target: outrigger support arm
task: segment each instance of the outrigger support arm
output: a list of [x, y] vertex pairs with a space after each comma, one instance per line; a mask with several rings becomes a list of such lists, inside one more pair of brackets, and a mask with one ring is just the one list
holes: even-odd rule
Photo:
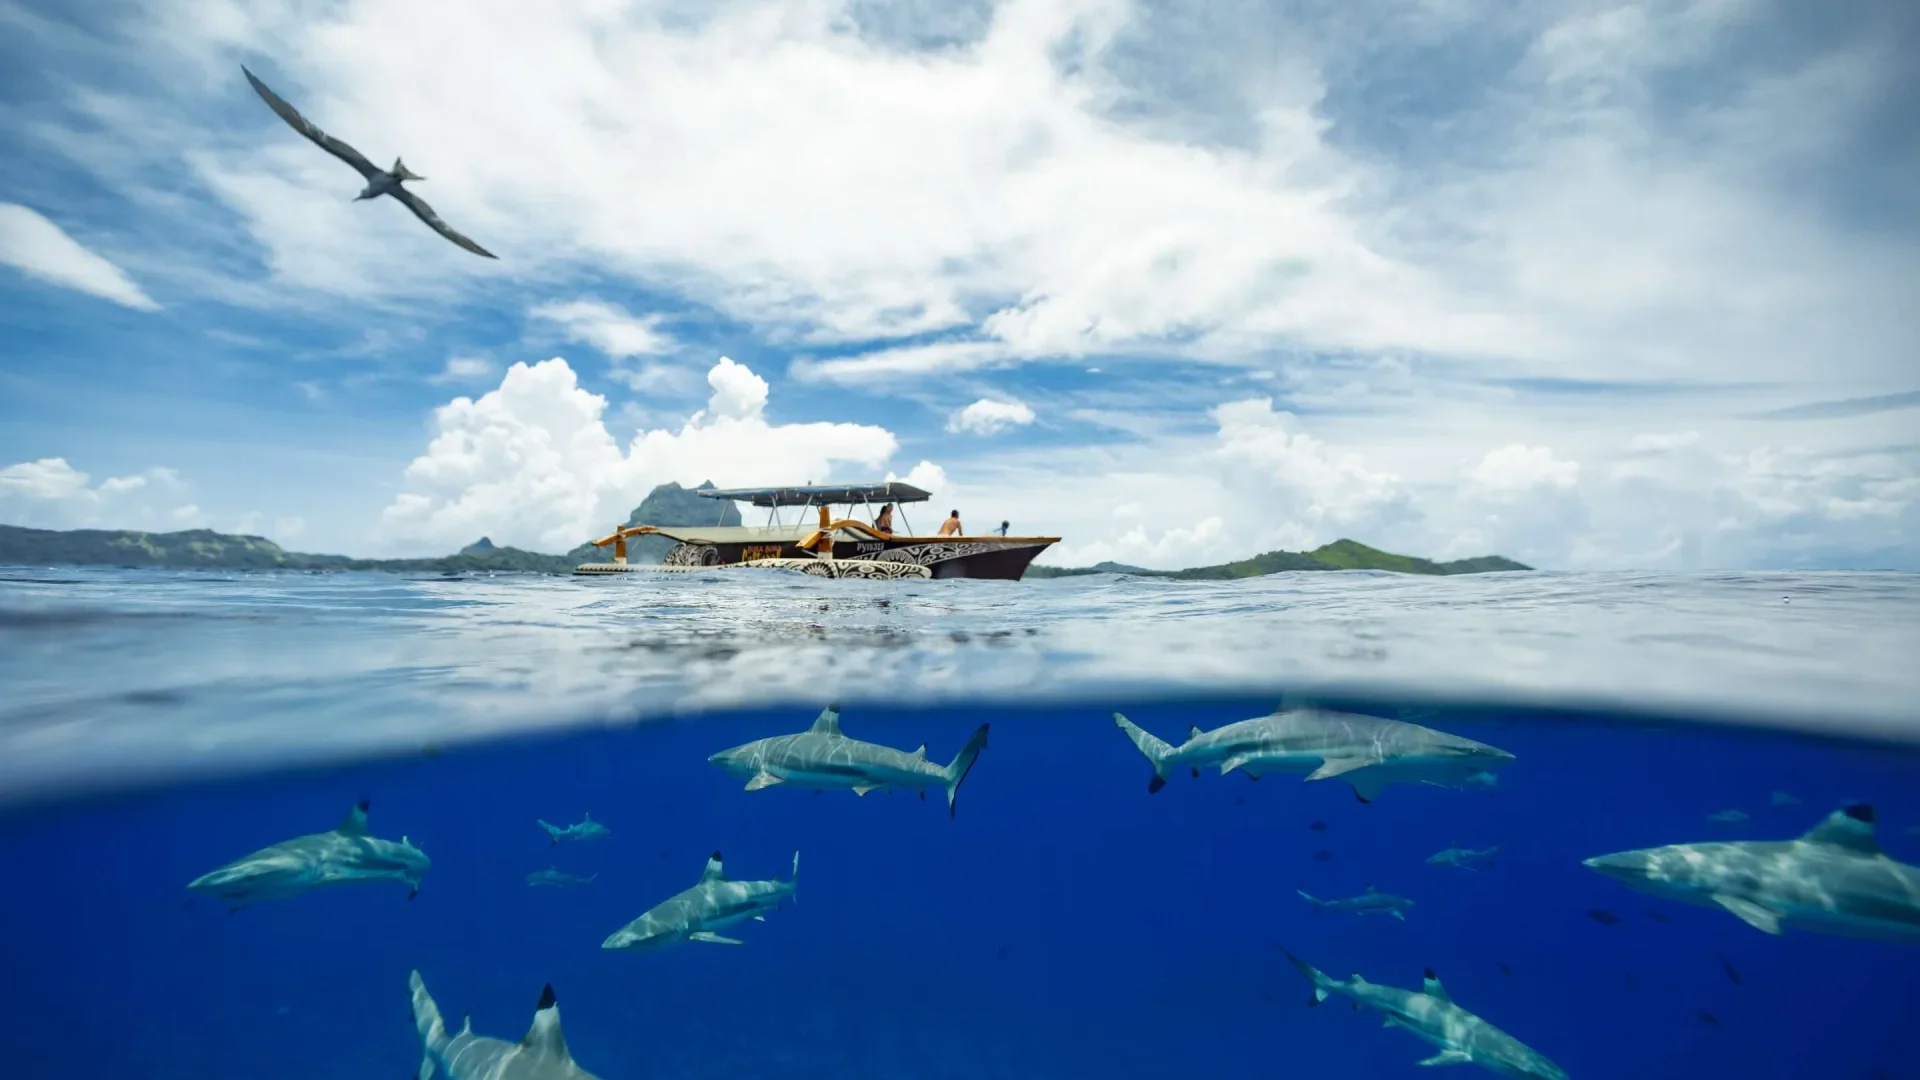
[[614, 565], [625, 565], [627, 561], [627, 538], [657, 533], [658, 529], [652, 526], [622, 526], [609, 535], [591, 542], [594, 546], [606, 547], [610, 544], [614, 547]]

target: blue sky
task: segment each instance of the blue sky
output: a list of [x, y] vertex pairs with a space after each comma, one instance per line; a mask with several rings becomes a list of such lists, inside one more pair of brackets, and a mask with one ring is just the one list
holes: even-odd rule
[[[477, 537], [559, 551], [618, 519], [659, 481], [753, 483], [914, 476], [980, 524], [1063, 535], [1048, 561], [1191, 565], [1346, 537], [1437, 558], [1498, 552], [1557, 569], [1920, 565], [1920, 146], [1913, 6], [1709, 0], [1609, 4], [1400, 0], [1353, 4], [837, 0], [522, 4], [384, 0], [67, 5], [0, 3], [0, 521], [49, 527], [213, 528], [261, 533], [297, 549], [385, 555], [446, 552]], [[402, 154], [441, 217], [502, 256], [484, 261], [443, 241], [390, 199], [351, 204], [358, 176], [283, 125], [245, 84], [243, 62], [320, 126], [384, 164]]]

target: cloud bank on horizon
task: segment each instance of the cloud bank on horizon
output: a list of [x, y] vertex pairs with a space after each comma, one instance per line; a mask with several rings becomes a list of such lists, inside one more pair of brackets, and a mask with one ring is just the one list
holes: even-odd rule
[[[659, 482], [777, 483], [909, 476], [969, 518], [1067, 538], [1045, 561], [1193, 565], [1347, 537], [1441, 559], [1494, 552], [1558, 568], [1919, 565], [1920, 134], [1898, 120], [1920, 105], [1920, 77], [1904, 60], [1920, 19], [1893, 1], [1811, 19], [1785, 0], [1648, 0], [1625, 4], [1395, 0], [1328, 8], [1232, 2], [1194, 9], [1130, 0], [725, 0], [514, 6], [430, 0], [186, 0], [77, 17], [52, 4], [0, 3], [0, 22], [38, 43], [0, 120], [8, 161], [51, 160], [57, 169], [0, 168], [0, 293], [26, 316], [0, 328], [0, 521], [59, 526], [270, 528], [312, 550], [439, 554], [479, 537], [553, 552], [605, 531]], [[238, 75], [241, 61], [376, 161], [404, 154], [439, 213], [487, 239], [500, 264], [460, 258], [398, 207], [349, 203], [356, 179], [262, 108]]]

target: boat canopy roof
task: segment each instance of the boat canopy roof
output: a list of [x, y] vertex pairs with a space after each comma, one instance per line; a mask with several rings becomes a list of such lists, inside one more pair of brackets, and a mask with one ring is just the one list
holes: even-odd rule
[[817, 485], [759, 488], [723, 489], [695, 489], [696, 493], [705, 498], [747, 502], [759, 507], [803, 506], [872, 503], [908, 503], [929, 501], [931, 493], [902, 481], [876, 483], [840, 485]]

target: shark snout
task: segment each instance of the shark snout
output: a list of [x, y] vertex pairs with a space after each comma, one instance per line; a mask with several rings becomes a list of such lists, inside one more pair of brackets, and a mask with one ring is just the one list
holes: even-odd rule
[[1650, 861], [1643, 852], [1630, 851], [1592, 857], [1582, 861], [1582, 865], [1607, 877], [1630, 882], [1643, 880], [1649, 875]]
[[251, 874], [243, 867], [223, 867], [198, 877], [186, 886], [190, 891], [201, 892], [220, 892], [245, 881]]
[[627, 950], [644, 949], [666, 944], [668, 940], [668, 935], [656, 932], [639, 931], [629, 928], [624, 928], [611, 935], [603, 941], [602, 948], [608, 950]]

